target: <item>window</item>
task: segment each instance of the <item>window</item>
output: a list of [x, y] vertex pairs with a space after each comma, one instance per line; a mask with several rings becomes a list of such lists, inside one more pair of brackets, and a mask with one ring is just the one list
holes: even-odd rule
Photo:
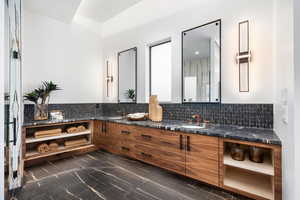
[[161, 43], [156, 45], [150, 46], [150, 95], [157, 95], [160, 102], [171, 102], [172, 98], [171, 93], [172, 86], [171, 88], [171, 80], [172, 74], [171, 67], [171, 41], [166, 41], [168, 42]]

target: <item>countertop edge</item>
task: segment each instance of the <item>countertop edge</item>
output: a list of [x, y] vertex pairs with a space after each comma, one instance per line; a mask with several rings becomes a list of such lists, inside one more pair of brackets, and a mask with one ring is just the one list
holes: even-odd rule
[[[153, 128], [165, 130], [181, 132], [189, 134], [195, 134], [216, 137], [250, 142], [281, 146], [282, 144], [280, 138], [276, 134], [274, 130], [270, 129], [255, 128], [249, 127], [242, 127], [231, 125], [214, 125], [214, 128], [198, 129], [195, 130], [183, 128], [180, 127], [180, 124], [186, 123], [182, 121], [173, 121], [168, 124], [168, 122], [157, 123], [149, 121], [129, 121], [122, 119], [112, 119], [109, 117], [102, 116], [104, 117], [86, 117], [53, 121], [47, 120], [49, 121], [41, 121], [24, 123], [22, 127], [25, 128], [33, 126], [39, 126], [55, 124], [60, 123], [64, 123], [80, 121], [96, 120], [105, 121], [127, 125], [132, 125], [144, 127], [149, 128]], [[264, 134], [265, 137], [260, 137]], [[272, 136], [272, 138], [268, 137]]]

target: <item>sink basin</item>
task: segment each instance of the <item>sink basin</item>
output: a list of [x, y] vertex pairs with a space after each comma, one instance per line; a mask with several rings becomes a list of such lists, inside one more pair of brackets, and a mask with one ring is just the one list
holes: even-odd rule
[[116, 116], [114, 117], [108, 117], [109, 119], [114, 120], [120, 120], [124, 118], [121, 116]]
[[202, 129], [206, 128], [206, 125], [204, 124], [202, 124], [198, 126], [196, 125], [187, 125], [181, 126], [182, 128], [191, 129]]

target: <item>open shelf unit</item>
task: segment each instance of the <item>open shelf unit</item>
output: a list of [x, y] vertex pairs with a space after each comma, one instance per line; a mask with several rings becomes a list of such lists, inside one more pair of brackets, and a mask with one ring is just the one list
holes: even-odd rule
[[65, 153], [73, 151], [83, 150], [82, 149], [94, 147], [94, 145], [89, 143], [85, 144], [87, 145], [83, 145], [71, 147], [67, 148], [69, 147], [60, 146], [56, 151], [44, 153], [40, 153], [34, 150], [30, 151], [27, 152], [26, 155], [25, 161], [33, 160], [36, 159], [41, 158], [58, 154]]
[[273, 197], [272, 176], [259, 174], [233, 167], [226, 167], [224, 181], [224, 185], [228, 187], [229, 187], [243, 191], [252, 193], [258, 196], [262, 197], [266, 199], [273, 199]]
[[231, 157], [228, 151], [224, 155], [224, 165], [229, 166], [230, 166], [255, 172], [272, 176], [274, 176], [274, 167], [271, 160], [270, 156], [266, 156], [264, 162], [262, 163], [257, 163], [250, 161], [249, 156], [250, 155], [246, 154], [246, 159], [243, 161], [237, 161], [231, 158]]
[[[252, 198], [258, 199], [269, 200], [275, 200], [275, 178], [276, 172], [274, 150], [271, 146], [269, 147], [266, 145], [258, 145], [254, 143], [241, 143], [233, 141], [225, 141], [223, 145], [222, 173], [223, 181], [223, 187], [232, 191], [241, 193], [246, 195]], [[249, 159], [249, 150], [251, 146], [255, 146], [261, 149], [264, 153], [264, 163], [258, 163], [254, 162]], [[245, 150], [245, 160], [239, 161], [233, 159], [230, 154], [230, 150], [234, 144], [239, 144], [241, 148]]]
[[61, 133], [60, 135], [48, 137], [38, 138], [30, 137], [26, 138], [26, 144], [39, 142], [52, 140], [66, 138], [78, 136], [85, 135], [89, 135], [91, 134], [91, 130], [88, 130], [84, 131], [76, 133]]
[[[93, 121], [76, 121], [74, 122], [60, 123], [52, 124], [40, 125], [28, 127], [23, 128], [23, 158], [26, 163], [30, 161], [36, 160], [56, 155], [65, 153], [78, 152], [84, 152], [95, 147], [93, 143]], [[45, 137], [38, 138], [34, 137], [36, 131], [44, 131], [54, 129], [62, 129], [62, 133], [56, 135]], [[42, 153], [37, 150], [38, 145], [43, 144], [49, 144], [51, 143], [54, 142], [58, 144], [58, 148], [54, 150], [53, 149], [49, 151]], [[86, 139], [87, 142], [85, 143], [74, 144], [74, 146], [65, 146], [65, 141], [73, 141], [79, 139]], [[79, 132], [71, 133], [67, 133], [67, 129], [71, 127], [77, 127], [79, 126], [83, 126], [87, 129]]]

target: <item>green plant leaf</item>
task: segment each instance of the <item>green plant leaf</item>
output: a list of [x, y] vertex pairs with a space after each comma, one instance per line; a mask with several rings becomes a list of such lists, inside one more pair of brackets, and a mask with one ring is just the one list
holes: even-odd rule
[[39, 98], [38, 94], [34, 91], [33, 91], [29, 93], [26, 93], [24, 96], [25, 100], [27, 100], [35, 103], [36, 105], [37, 103]]

